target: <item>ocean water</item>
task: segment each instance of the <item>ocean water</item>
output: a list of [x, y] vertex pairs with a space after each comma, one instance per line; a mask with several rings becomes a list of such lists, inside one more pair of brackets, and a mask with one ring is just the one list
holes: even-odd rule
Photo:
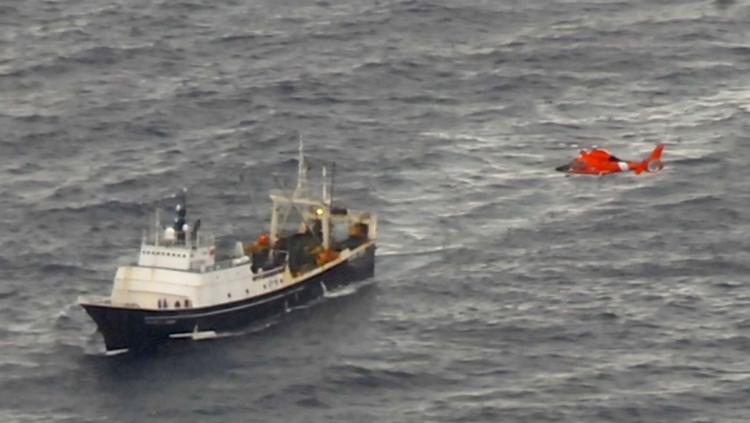
[[[200, 1], [196, 0], [4, 0], [0, 8], [0, 422], [746, 422], [750, 413], [750, 255], [749, 226], [750, 3], [740, 0], [522, 0]], [[269, 189], [292, 186], [298, 133], [310, 155], [337, 163], [337, 196], [351, 206], [378, 211], [381, 231], [374, 279], [257, 327], [217, 339], [169, 344], [148, 355], [104, 356], [101, 336], [75, 300], [80, 295], [107, 295], [116, 266], [133, 258], [150, 212], [181, 187], [189, 187], [191, 215], [225, 239], [251, 239], [266, 227]], [[659, 174], [569, 178], [551, 169], [572, 159], [580, 148], [599, 145], [624, 158], [641, 159], [659, 142], [665, 143], [665, 170]]]

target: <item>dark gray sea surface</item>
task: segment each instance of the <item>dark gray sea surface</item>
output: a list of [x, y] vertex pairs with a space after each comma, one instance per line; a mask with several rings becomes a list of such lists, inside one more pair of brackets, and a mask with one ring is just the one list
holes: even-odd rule
[[[351, 1], [235, 0], [3, 0], [0, 11], [0, 422], [746, 422], [750, 416], [750, 186], [750, 5], [747, 1], [471, 0]], [[212, 340], [170, 343], [149, 354], [104, 356], [101, 335], [76, 302], [79, 295], [108, 295], [116, 267], [133, 259], [154, 206], [168, 206], [177, 188], [189, 188], [190, 214], [223, 239], [252, 239], [267, 227], [270, 189], [293, 187], [298, 133], [310, 155], [337, 163], [335, 192], [342, 203], [379, 213], [380, 233], [375, 278], [268, 322]], [[625, 159], [641, 159], [663, 141], [665, 169], [659, 174], [567, 177], [552, 170], [596, 144]]]

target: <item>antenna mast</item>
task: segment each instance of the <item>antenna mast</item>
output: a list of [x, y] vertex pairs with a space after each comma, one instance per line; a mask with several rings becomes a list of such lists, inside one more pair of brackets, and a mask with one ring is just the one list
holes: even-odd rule
[[159, 246], [159, 234], [161, 230], [160, 225], [160, 211], [158, 205], [155, 210], [154, 232], [154, 244], [155, 246]]

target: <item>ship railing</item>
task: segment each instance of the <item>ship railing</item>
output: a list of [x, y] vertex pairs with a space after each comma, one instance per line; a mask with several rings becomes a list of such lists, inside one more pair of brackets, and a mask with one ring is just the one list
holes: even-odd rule
[[251, 264], [251, 260], [245, 256], [246, 260], [241, 260], [242, 258], [225, 259], [225, 260], [218, 261], [211, 265], [200, 265], [191, 269], [191, 270], [196, 271], [201, 273], [208, 272], [242, 266]]
[[152, 230], [143, 233], [142, 242], [143, 245], [154, 246], [174, 246], [196, 248], [211, 247], [215, 245], [215, 237], [212, 232], [200, 231], [194, 234], [187, 234], [183, 237], [173, 238], [172, 239], [165, 237], [163, 231], [157, 231]]

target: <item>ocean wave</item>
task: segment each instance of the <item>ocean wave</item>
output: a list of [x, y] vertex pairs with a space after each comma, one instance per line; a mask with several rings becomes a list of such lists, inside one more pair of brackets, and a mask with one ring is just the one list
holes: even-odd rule
[[61, 53], [54, 57], [35, 64], [17, 69], [5, 74], [6, 77], [37, 77], [41, 76], [58, 77], [63, 74], [88, 66], [109, 67], [117, 65], [122, 65], [126, 62], [137, 61], [139, 57], [152, 62], [154, 57], [159, 57], [161, 61], [176, 60], [180, 57], [176, 50], [170, 48], [163, 44], [145, 44], [140, 46], [124, 47], [98, 46]]
[[107, 200], [100, 202], [92, 202], [88, 204], [81, 204], [73, 206], [52, 207], [47, 209], [36, 210], [35, 214], [59, 214], [63, 213], [84, 214], [90, 214], [98, 212], [107, 212], [119, 214], [125, 213], [128, 214], [142, 214], [149, 210], [153, 203], [148, 201], [140, 202], [127, 202], [116, 200]]

